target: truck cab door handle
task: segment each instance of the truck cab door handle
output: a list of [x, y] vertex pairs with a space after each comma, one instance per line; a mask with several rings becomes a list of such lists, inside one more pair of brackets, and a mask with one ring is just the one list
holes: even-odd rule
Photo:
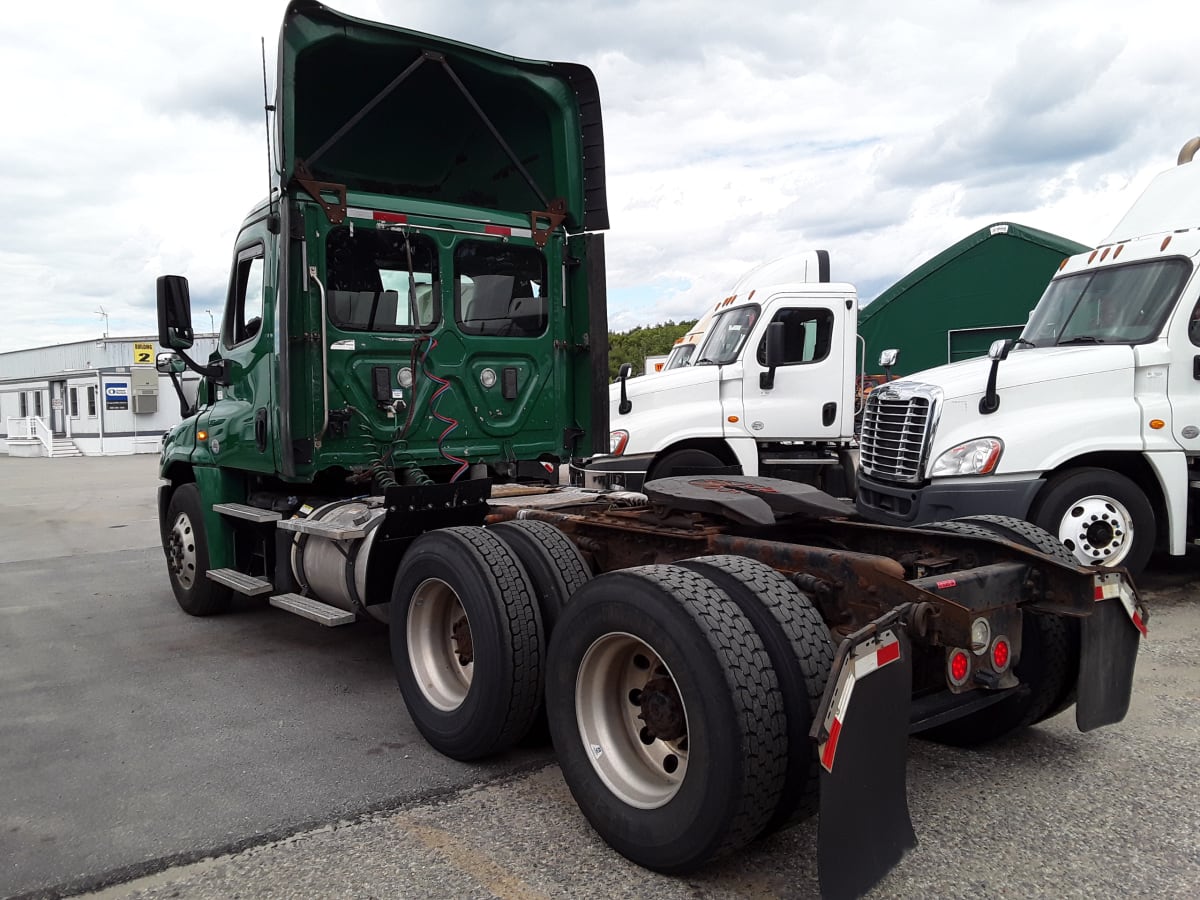
[[259, 452], [265, 452], [267, 444], [267, 408], [260, 408], [256, 411], [254, 428], [255, 434], [255, 443], [256, 447]]
[[823, 426], [827, 427], [833, 424], [836, 418], [837, 412], [837, 402], [826, 402], [822, 408], [822, 422]]

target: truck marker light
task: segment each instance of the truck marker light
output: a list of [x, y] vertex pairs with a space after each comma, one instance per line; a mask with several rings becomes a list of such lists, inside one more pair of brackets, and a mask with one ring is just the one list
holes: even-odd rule
[[1063, 259], [1059, 265], [1058, 270], [1061, 271], [1066, 266], [1069, 261], [1069, 257]]
[[1165, 250], [1171, 241], [1172, 237], [1171, 235], [1167, 235], [1163, 240], [1160, 246], [1160, 251]]
[[943, 590], [956, 587], [957, 583], [956, 579], [945, 579], [936, 582], [936, 586], [939, 590]]
[[1110, 575], [1095, 575], [1094, 600], [1098, 602], [1118, 597], [1134, 625], [1144, 637], [1148, 637], [1148, 630], [1140, 611], [1135, 604], [1132, 592], [1121, 576], [1117, 572]]
[[1093, 262], [1099, 251], [1094, 249], [1088, 257], [1088, 262], [1089, 264]]
[[735, 415], [730, 415], [727, 420], [731, 423], [736, 423], [739, 421], [739, 417]]
[[1107, 257], [1110, 251], [1111, 247], [1105, 247], [1100, 257], [1100, 261], [1103, 262]]
[[208, 436], [207, 431], [203, 430], [197, 430], [197, 440], [202, 441], [207, 440]]
[[1156, 430], [1162, 429], [1165, 425], [1164, 421], [1160, 419], [1152, 419], [1149, 423], [1149, 428]]
[[495, 371], [489, 367], [483, 369], [480, 373], [480, 382], [482, 387], [486, 389], [492, 388], [497, 383], [497, 375]]
[[893, 631], [887, 630], [876, 639], [866, 641], [854, 649], [840, 671], [830, 707], [823, 724], [827, 738], [818, 745], [818, 756], [823, 767], [828, 771], [832, 772], [838, 741], [855, 683], [862, 678], [899, 659], [901, 655], [900, 642]]
[[970, 660], [965, 650], [956, 648], [950, 652], [948, 663], [948, 676], [952, 684], [957, 687], [966, 683], [970, 670]]
[[992, 648], [992, 660], [993, 668], [998, 672], [1002, 672], [1007, 669], [1011, 656], [1009, 643], [1005, 637], [1001, 636], [994, 641]]
[[1123, 244], [1118, 245], [1113, 254], [1113, 258], [1114, 260], [1120, 255], [1124, 248], [1125, 244], [1121, 243]]
[[629, 439], [629, 432], [621, 430], [610, 431], [610, 454], [618, 456], [624, 452]]

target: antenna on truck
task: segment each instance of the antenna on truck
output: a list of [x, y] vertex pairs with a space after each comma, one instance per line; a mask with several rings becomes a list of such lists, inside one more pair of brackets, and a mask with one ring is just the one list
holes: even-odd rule
[[280, 229], [280, 222], [278, 214], [274, 211], [274, 201], [272, 191], [273, 177], [270, 120], [270, 113], [275, 112], [275, 106], [269, 102], [265, 48], [265, 37], [260, 37], [263, 74], [264, 108], [264, 121], [265, 125], [268, 165], [268, 228], [271, 233], [277, 234]]

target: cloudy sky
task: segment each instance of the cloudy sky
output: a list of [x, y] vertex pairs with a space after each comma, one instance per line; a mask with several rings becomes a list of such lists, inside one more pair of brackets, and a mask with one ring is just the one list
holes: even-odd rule
[[[854, 282], [864, 302], [940, 250], [993, 221], [1015, 221], [1091, 244], [1101, 241], [1152, 174], [1173, 164], [1181, 143], [1200, 131], [1192, 18], [1183, 1], [931, 0], [909, 4], [871, 0], [719, 0], [335, 0], [343, 12], [448, 36], [523, 57], [584, 62], [596, 72], [603, 101], [611, 227], [607, 240], [611, 328], [690, 318], [756, 263], [805, 247], [831, 250], [833, 279]], [[4, 84], [0, 152], [0, 351], [97, 337], [154, 333], [154, 278], [168, 272], [191, 278], [196, 328], [208, 330], [207, 309], [219, 320], [234, 230], [267, 186], [259, 37], [265, 36], [271, 73], [283, 3], [247, 0], [8, 3], [0, 24], [0, 83]]]

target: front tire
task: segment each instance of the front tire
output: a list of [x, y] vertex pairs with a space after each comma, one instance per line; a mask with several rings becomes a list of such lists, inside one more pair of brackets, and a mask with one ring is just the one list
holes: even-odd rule
[[227, 611], [231, 605], [232, 593], [230, 589], [207, 578], [209, 567], [208, 540], [204, 523], [203, 508], [198, 487], [194, 482], [178, 485], [172, 494], [167, 509], [164, 536], [164, 546], [172, 589], [179, 605], [189, 615], [203, 617]]
[[602, 574], [581, 588], [565, 610], [549, 654], [546, 704], [551, 732], [564, 777], [583, 814], [609, 845], [637, 864], [665, 873], [688, 873], [710, 859], [740, 849], [761, 831], [777, 807], [787, 768], [786, 722], [774, 669], [754, 626], [732, 601], [704, 577], [676, 566], [647, 566]]
[[1050, 480], [1042, 490], [1031, 517], [1036, 524], [1059, 538], [1083, 565], [1123, 566], [1136, 575], [1144, 569], [1153, 551], [1156, 540], [1156, 520], [1152, 506], [1141, 488], [1129, 478], [1114, 471], [1101, 468], [1081, 468], [1061, 473]]
[[470, 760], [509, 750], [529, 732], [542, 700], [545, 646], [541, 619], [526, 572], [507, 545], [481, 527], [451, 527], [428, 532], [415, 540], [400, 563], [393, 589], [390, 614], [392, 659], [400, 689], [415, 725], [429, 743], [441, 753], [458, 760]]

